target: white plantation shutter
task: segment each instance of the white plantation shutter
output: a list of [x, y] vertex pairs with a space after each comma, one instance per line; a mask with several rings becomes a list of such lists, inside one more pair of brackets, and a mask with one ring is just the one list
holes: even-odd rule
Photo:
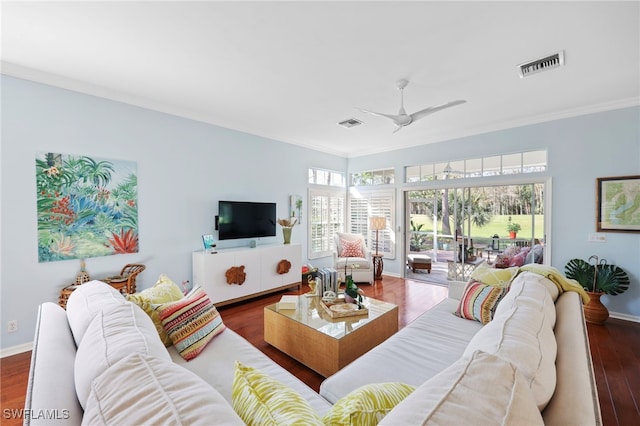
[[367, 241], [368, 246], [374, 254], [375, 250], [376, 232], [369, 229], [369, 217], [374, 216], [382, 216], [386, 218], [386, 229], [378, 232], [378, 252], [386, 258], [395, 258], [395, 242], [393, 236], [393, 230], [395, 227], [395, 192], [391, 190], [376, 191], [376, 190], [369, 191], [361, 190], [356, 194], [350, 192], [349, 201], [349, 232], [363, 235]]
[[345, 208], [345, 195], [344, 190], [321, 189], [309, 189], [309, 234], [308, 257], [310, 259], [331, 256], [334, 248], [334, 244], [333, 237], [336, 232], [343, 232], [344, 228]]

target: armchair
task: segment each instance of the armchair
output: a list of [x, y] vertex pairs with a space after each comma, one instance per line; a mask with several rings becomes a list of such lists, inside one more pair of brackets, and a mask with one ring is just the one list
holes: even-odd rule
[[[347, 269], [346, 274], [351, 274], [353, 278], [354, 282], [366, 282], [370, 284], [373, 282], [373, 267], [371, 253], [369, 249], [366, 245], [364, 237], [358, 234], [342, 233], [336, 233], [334, 236], [335, 249], [333, 253], [334, 267], [337, 271], [341, 280], [345, 281], [345, 264]], [[345, 244], [358, 242], [361, 250], [361, 256], [342, 256], [349, 253], [345, 251]], [[357, 268], [352, 268], [352, 265], [357, 265]]]

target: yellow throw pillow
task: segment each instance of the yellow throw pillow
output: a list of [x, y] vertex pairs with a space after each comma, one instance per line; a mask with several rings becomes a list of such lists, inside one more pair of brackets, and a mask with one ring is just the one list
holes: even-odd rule
[[415, 390], [414, 386], [401, 383], [381, 383], [365, 385], [351, 392], [337, 401], [330, 411], [323, 418], [324, 425], [339, 426], [363, 425], [372, 426], [377, 425], [386, 414]]
[[473, 271], [469, 281], [477, 281], [486, 285], [502, 287], [508, 287], [513, 279], [517, 275], [519, 268], [517, 267], [504, 268], [502, 269], [489, 267], [486, 263], [482, 263]]
[[165, 274], [161, 274], [155, 285], [138, 293], [126, 295], [127, 300], [136, 304], [146, 312], [152, 320], [161, 339], [165, 346], [170, 346], [172, 343], [163, 326], [155, 307], [161, 304], [172, 302], [180, 300], [184, 297], [182, 292], [178, 286], [169, 278]]
[[232, 388], [232, 404], [235, 411], [248, 426], [259, 425], [324, 425], [309, 403], [294, 390], [256, 369], [247, 366], [236, 360], [234, 378]]

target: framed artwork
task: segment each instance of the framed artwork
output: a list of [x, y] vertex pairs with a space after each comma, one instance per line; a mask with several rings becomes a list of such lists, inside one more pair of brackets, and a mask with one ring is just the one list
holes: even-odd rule
[[609, 177], [597, 178], [596, 199], [597, 197], [597, 231], [602, 232], [640, 232], [640, 175], [629, 176]]
[[291, 195], [290, 198], [290, 212], [291, 212], [290, 216], [293, 217], [297, 218], [297, 222], [300, 223], [302, 218], [302, 196], [298, 195]]
[[202, 237], [204, 249], [207, 250], [216, 246], [213, 235], [209, 234], [203, 234]]
[[38, 242], [38, 262], [46, 262], [130, 253], [138, 253], [138, 211], [137, 188], [137, 164], [131, 161], [101, 159], [92, 157], [47, 152], [37, 154], [35, 159]]

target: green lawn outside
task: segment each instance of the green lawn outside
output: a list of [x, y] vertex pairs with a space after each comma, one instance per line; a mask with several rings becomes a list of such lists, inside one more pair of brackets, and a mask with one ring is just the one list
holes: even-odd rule
[[[508, 238], [509, 234], [507, 230], [508, 215], [495, 215], [489, 223], [482, 227], [471, 225], [471, 238], [491, 238], [495, 233], [502, 238]], [[522, 229], [517, 233], [517, 238], [532, 238], [532, 232], [531, 215], [511, 215], [512, 222], [520, 224]], [[415, 226], [423, 224], [421, 231], [432, 232], [433, 228], [431, 217], [427, 215], [413, 215], [412, 219]], [[542, 239], [544, 235], [544, 215], [536, 215], [535, 220], [536, 238]]]

